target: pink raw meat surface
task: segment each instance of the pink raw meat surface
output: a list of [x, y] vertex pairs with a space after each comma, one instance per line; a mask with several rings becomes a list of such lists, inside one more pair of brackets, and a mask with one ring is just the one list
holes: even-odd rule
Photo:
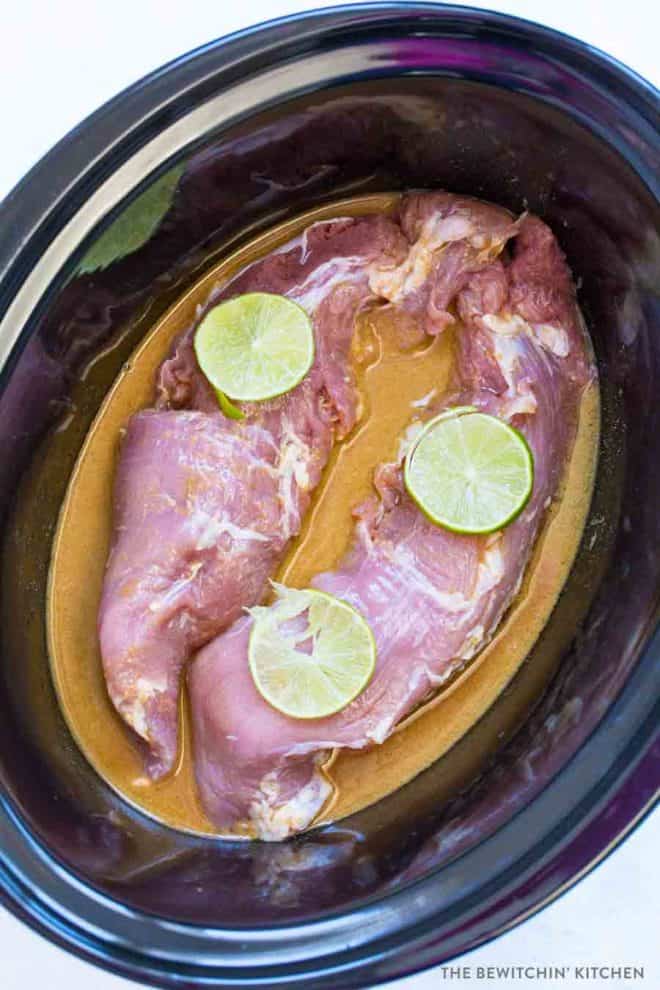
[[[399, 722], [487, 643], [519, 587], [546, 508], [556, 494], [573, 441], [581, 395], [595, 371], [567, 266], [551, 232], [537, 217], [523, 217], [514, 225], [506, 211], [444, 193], [405, 199], [401, 213], [402, 228], [413, 241], [408, 257], [396, 268], [377, 277], [379, 295], [414, 310], [428, 332], [439, 332], [452, 318], [447, 308], [453, 300], [463, 323], [458, 335], [454, 392], [425, 412], [427, 417], [448, 406], [469, 403], [511, 422], [525, 434], [535, 457], [534, 494], [520, 516], [502, 532], [485, 537], [459, 536], [432, 525], [411, 500], [402, 485], [401, 460], [376, 470], [376, 494], [358, 509], [354, 545], [336, 571], [319, 575], [312, 584], [350, 602], [367, 618], [374, 632], [378, 653], [375, 675], [363, 693], [340, 713], [326, 719], [303, 721], [281, 715], [261, 698], [252, 683], [247, 657], [252, 617], [244, 616], [202, 650], [189, 669], [197, 781], [207, 814], [220, 829], [244, 831], [265, 839], [281, 839], [311, 824], [329, 795], [329, 785], [319, 768], [334, 747], [362, 748], [383, 742]], [[501, 251], [508, 237], [514, 237], [512, 257]], [[412, 438], [413, 428], [402, 444], [401, 458]], [[431, 237], [432, 251], [418, 240]]]
[[262, 403], [242, 403], [245, 420], [232, 422], [219, 412], [217, 399], [198, 367], [192, 345], [195, 326], [184, 333], [159, 371], [157, 409], [137, 413], [128, 423], [116, 475], [113, 537], [99, 613], [99, 637], [108, 692], [119, 714], [144, 742], [147, 771], [155, 778], [171, 770], [177, 756], [179, 687], [182, 667], [191, 654], [240, 615], [242, 608], [258, 602], [291, 537], [298, 532], [312, 492], [318, 483], [335, 435], [350, 431], [357, 415], [357, 395], [348, 358], [357, 312], [374, 296], [368, 281], [374, 272], [396, 266], [408, 247], [397, 224], [383, 216], [315, 223], [295, 240], [242, 271], [229, 285], [214, 293], [199, 318], [222, 299], [253, 290], [283, 293], [303, 306], [313, 319], [316, 345], [315, 363], [306, 379], [288, 395]]

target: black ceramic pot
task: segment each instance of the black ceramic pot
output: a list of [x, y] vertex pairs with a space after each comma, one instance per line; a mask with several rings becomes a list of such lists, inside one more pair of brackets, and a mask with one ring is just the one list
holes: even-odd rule
[[[0, 637], [0, 892], [6, 905], [34, 928], [77, 954], [123, 974], [164, 986], [361, 987], [448, 959], [504, 930], [557, 895], [609, 852], [651, 807], [659, 780], [658, 704], [660, 639], [655, 633], [660, 582], [660, 348], [657, 94], [643, 80], [587, 46], [532, 24], [480, 11], [429, 4], [366, 4], [286, 19], [230, 37], [182, 58], [121, 94], [60, 143], [5, 200], [0, 213], [0, 507], [3, 540]], [[597, 349], [603, 397], [602, 448], [594, 502], [577, 562], [543, 639], [497, 704], [445, 758], [395, 795], [355, 817], [283, 845], [213, 843], [171, 833], [129, 808], [102, 783], [80, 755], [59, 714], [49, 676], [44, 629], [45, 588], [51, 537], [65, 487], [85, 432], [113, 376], [154, 318], [217, 256], [275, 221], [330, 199], [357, 192], [434, 186], [475, 194], [519, 211], [527, 205], [552, 224], [580, 283], [580, 298]], [[156, 177], [178, 164], [173, 196], [152, 234], [129, 246], [106, 238], [98, 266], [98, 237]]]

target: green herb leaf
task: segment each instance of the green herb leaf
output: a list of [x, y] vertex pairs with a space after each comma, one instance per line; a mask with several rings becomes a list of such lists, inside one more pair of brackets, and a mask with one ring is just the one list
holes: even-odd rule
[[171, 205], [175, 191], [184, 168], [183, 164], [171, 169], [163, 175], [130, 204], [100, 236], [85, 255], [79, 265], [77, 274], [89, 274], [107, 267], [121, 258], [134, 252], [144, 245], [155, 232]]

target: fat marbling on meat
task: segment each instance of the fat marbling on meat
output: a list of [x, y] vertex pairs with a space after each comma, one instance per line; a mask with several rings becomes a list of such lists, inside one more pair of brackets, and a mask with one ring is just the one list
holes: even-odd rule
[[291, 537], [299, 531], [304, 513], [331, 449], [334, 435], [350, 431], [357, 414], [357, 395], [348, 357], [357, 313], [373, 295], [369, 276], [399, 263], [407, 247], [398, 225], [384, 216], [316, 222], [295, 239], [244, 270], [211, 298], [205, 311], [222, 300], [251, 290], [281, 293], [298, 302], [312, 316], [316, 347], [315, 361], [307, 378], [288, 395], [262, 403], [243, 403], [244, 421], [229, 420], [219, 411], [217, 399], [197, 365], [192, 344], [195, 326], [184, 333], [158, 373], [156, 408], [139, 412], [130, 419], [123, 439], [115, 481], [113, 535], [98, 618], [101, 652], [108, 693], [119, 714], [144, 743], [147, 772], [156, 778], [173, 769], [178, 747], [178, 705], [181, 669], [191, 654], [240, 615], [243, 608], [258, 602]]
[[[378, 467], [375, 477], [376, 494], [357, 509], [354, 545], [335, 571], [319, 575], [311, 584], [350, 602], [366, 617], [374, 632], [378, 653], [375, 673], [365, 692], [333, 717], [310, 721], [287, 718], [266, 703], [256, 691], [247, 665], [248, 641], [253, 618], [242, 617], [201, 651], [189, 668], [196, 773], [202, 801], [211, 820], [224, 831], [241, 830], [265, 839], [281, 839], [309, 825], [327, 800], [331, 788], [320, 767], [335, 747], [358, 749], [384, 742], [400, 721], [487, 644], [520, 585], [544, 512], [557, 492], [574, 437], [581, 394], [595, 372], [570, 273], [551, 231], [537, 217], [525, 216], [514, 224], [507, 212], [488, 205], [443, 193], [409, 196], [402, 205], [400, 223], [412, 242], [409, 254], [398, 267], [376, 276], [378, 294], [413, 312], [428, 333], [439, 333], [453, 318], [447, 307], [453, 301], [460, 317], [453, 391], [427, 413], [432, 415], [449, 406], [470, 404], [511, 422], [525, 434], [535, 458], [533, 495], [520, 516], [502, 532], [483, 537], [454, 534], [432, 524], [409, 498], [402, 483], [401, 459], [413, 438], [414, 426], [403, 440], [399, 461]], [[513, 237], [511, 255], [501, 249]]]

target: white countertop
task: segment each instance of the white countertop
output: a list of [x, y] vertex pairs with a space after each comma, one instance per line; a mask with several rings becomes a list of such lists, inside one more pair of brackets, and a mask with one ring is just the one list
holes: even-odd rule
[[[188, 0], [177, 4], [162, 0], [56, 0], [11, 0], [3, 9], [1, 30], [0, 89], [0, 125], [5, 138], [0, 156], [0, 199], [40, 156], [81, 119], [133, 81], [171, 59], [214, 38], [271, 17], [319, 6], [323, 3], [288, 0]], [[556, 902], [514, 930], [459, 960], [472, 973], [459, 978], [437, 969], [388, 985], [394, 990], [429, 990], [451, 983], [462, 988], [503, 988], [519, 982], [539, 988], [660, 987], [660, 951], [658, 921], [660, 914], [660, 812], [654, 812], [611, 857]], [[658, 54], [660, 6], [656, 0], [507, 0], [482, 3], [476, 5], [528, 17], [577, 36], [615, 56], [658, 85], [660, 78]], [[0, 988], [10, 990], [124, 990], [136, 985], [90, 967], [38, 937], [0, 908]], [[560, 981], [478, 977], [479, 967], [576, 966], [645, 967], [644, 980], [629, 981], [603, 976], [588, 980], [573, 977]]]

